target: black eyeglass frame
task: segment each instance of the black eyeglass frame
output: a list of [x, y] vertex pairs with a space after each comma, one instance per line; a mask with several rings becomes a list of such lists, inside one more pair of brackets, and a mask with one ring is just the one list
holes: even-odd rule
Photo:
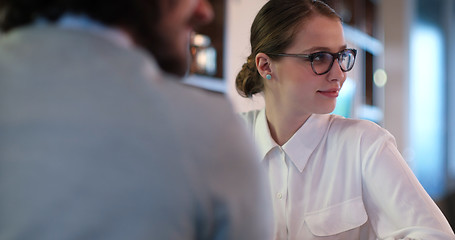
[[[356, 54], [357, 56], [357, 49], [348, 48], [336, 53], [333, 53], [325, 51], [316, 52], [311, 54], [288, 54], [284, 53], [274, 54], [267, 54], [270, 55], [274, 56], [293, 57], [307, 59], [311, 62], [311, 66], [313, 71], [316, 75], [323, 75], [329, 72], [333, 66], [334, 61], [337, 59], [341, 70], [344, 72], [347, 72], [351, 70], [355, 64]], [[313, 62], [314, 58], [319, 54], [327, 54], [332, 55], [333, 59], [327, 70], [325, 72], [319, 73], [314, 69]], [[353, 53], [354, 59], [353, 63], [351, 67], [347, 69], [343, 69], [342, 66], [340, 57], [344, 52], [349, 51]]]

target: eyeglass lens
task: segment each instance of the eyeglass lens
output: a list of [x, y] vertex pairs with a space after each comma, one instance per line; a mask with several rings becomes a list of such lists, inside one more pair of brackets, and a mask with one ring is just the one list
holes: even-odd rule
[[[316, 74], [324, 74], [330, 71], [334, 61], [334, 57], [335, 56], [330, 53], [320, 52], [322, 53], [316, 53], [313, 58], [312, 61], [312, 65], [313, 69]], [[350, 70], [351, 70], [354, 65], [355, 59], [355, 53], [352, 51], [348, 49], [334, 55], [338, 57], [338, 62], [342, 70], [342, 71], [346, 72]]]

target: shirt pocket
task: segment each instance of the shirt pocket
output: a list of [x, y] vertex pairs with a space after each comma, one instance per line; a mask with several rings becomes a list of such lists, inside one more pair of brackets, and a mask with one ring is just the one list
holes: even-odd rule
[[309, 213], [305, 215], [304, 220], [308, 228], [313, 235], [318, 236], [329, 236], [339, 234], [359, 227], [363, 225], [368, 219], [366, 211], [361, 197], [358, 197], [329, 207], [321, 210]]

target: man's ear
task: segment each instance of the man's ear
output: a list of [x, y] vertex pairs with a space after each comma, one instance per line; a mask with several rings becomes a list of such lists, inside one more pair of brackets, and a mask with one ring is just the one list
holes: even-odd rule
[[[263, 53], [258, 53], [255, 58], [256, 66], [260, 75], [265, 79], [270, 79], [270, 78], [272, 75], [271, 60], [267, 54]], [[266, 76], [269, 75], [269, 77]]]

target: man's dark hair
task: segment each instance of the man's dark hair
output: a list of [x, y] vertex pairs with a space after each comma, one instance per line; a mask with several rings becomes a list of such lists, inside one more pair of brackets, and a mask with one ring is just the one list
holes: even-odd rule
[[166, 57], [166, 51], [162, 49], [163, 41], [160, 30], [157, 30], [158, 25], [161, 18], [166, 12], [176, 4], [177, 0], [0, 0], [0, 30], [6, 32], [24, 26], [31, 24], [37, 20], [41, 19], [54, 22], [67, 13], [86, 16], [107, 26], [119, 27], [127, 31], [137, 45], [141, 46], [156, 57], [158, 63], [162, 69], [169, 72], [173, 72], [176, 64], [173, 59], [169, 60]]
[[138, 44], [145, 45], [145, 41], [150, 38], [146, 36], [154, 27], [160, 17], [160, 0], [0, 0], [0, 29], [4, 32], [33, 23], [36, 19], [44, 19], [53, 22], [60, 18], [64, 13], [69, 13], [85, 15], [108, 26], [121, 26], [128, 30]]
[[54, 21], [59, 18], [62, 14], [69, 12], [77, 14], [84, 14], [98, 21], [107, 25], [120, 25], [137, 26], [144, 24], [150, 23], [150, 18], [159, 19], [159, 0], [70, 0], [0, 0], [0, 9], [2, 17], [0, 23], [0, 27], [4, 32], [20, 26], [26, 25], [34, 21], [38, 18], [42, 18], [50, 21]]

